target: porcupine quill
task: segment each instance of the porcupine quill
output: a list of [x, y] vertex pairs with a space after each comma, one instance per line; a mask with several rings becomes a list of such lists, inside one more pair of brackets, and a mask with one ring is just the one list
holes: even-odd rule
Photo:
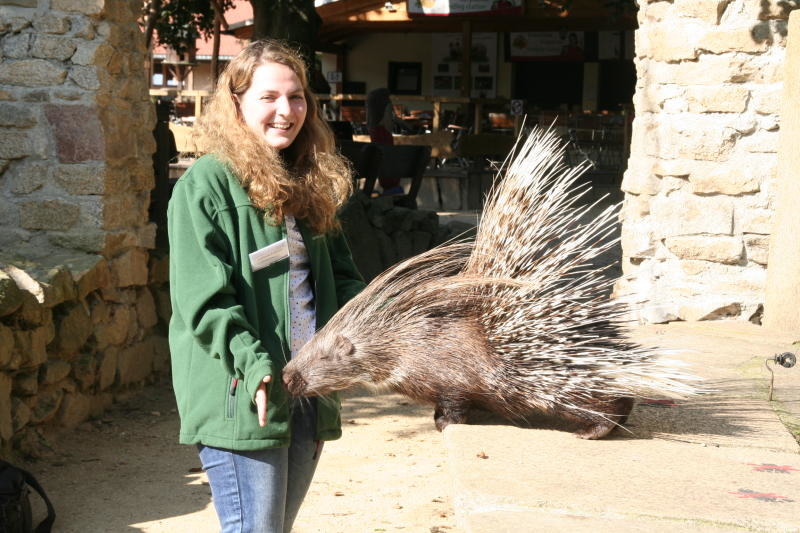
[[696, 393], [693, 377], [682, 373], [674, 362], [660, 360], [654, 351], [629, 341], [624, 331], [630, 308], [622, 301], [608, 298], [612, 281], [602, 268], [592, 267], [591, 261], [617, 243], [614, 233], [618, 206], [611, 206], [592, 218], [595, 206], [580, 203], [589, 187], [577, 185], [587, 166], [567, 167], [563, 162], [566, 145], [550, 130], [535, 129], [521, 146], [515, 146], [515, 157], [500, 169], [497, 183], [487, 198], [474, 243], [451, 242], [406, 260], [383, 272], [331, 319], [283, 370], [283, 382], [292, 395], [317, 396], [365, 383], [396, 391], [417, 401], [435, 405], [435, 423], [440, 430], [450, 423], [463, 423], [472, 407], [489, 410], [509, 419], [519, 419], [537, 410], [578, 422], [577, 436], [590, 439], [602, 438], [626, 420], [636, 398], [658, 395], [682, 397]]

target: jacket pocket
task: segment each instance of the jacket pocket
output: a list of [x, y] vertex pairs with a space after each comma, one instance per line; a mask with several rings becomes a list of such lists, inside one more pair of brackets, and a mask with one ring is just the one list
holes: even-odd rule
[[225, 419], [235, 419], [236, 409], [236, 397], [239, 381], [237, 378], [231, 378], [229, 382], [229, 386], [227, 390], [225, 404]]

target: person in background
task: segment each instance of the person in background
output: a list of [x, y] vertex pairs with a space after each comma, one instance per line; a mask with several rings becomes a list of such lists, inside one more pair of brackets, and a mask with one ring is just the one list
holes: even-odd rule
[[220, 77], [213, 99], [196, 127], [203, 154], [176, 183], [168, 209], [172, 316], [169, 331], [174, 390], [181, 422], [179, 442], [197, 446], [223, 532], [289, 532], [312, 479], [324, 441], [341, 437], [339, 402], [335, 396], [303, 401], [291, 399], [281, 385], [281, 370], [286, 363], [337, 310], [364, 287], [334, 213], [350, 195], [352, 186], [347, 164], [335, 151], [332, 133], [319, 116], [301, 57], [279, 41], [265, 40], [252, 42], [230, 63]]

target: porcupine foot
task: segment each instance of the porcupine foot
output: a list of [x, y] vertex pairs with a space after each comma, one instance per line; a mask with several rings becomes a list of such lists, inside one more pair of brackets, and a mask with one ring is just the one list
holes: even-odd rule
[[441, 432], [448, 425], [452, 423], [457, 424], [462, 423], [466, 423], [468, 413], [470, 406], [469, 402], [461, 399], [449, 398], [444, 398], [439, 400], [435, 407], [434, 418], [437, 430]]
[[603, 416], [572, 412], [567, 413], [563, 412], [558, 413], [570, 419], [581, 422], [581, 428], [574, 433], [579, 438], [591, 440], [603, 438], [613, 431], [616, 427], [625, 423], [634, 403], [633, 398], [627, 397], [613, 398], [602, 400], [598, 399], [592, 403], [586, 403], [583, 407], [599, 413], [603, 413]]

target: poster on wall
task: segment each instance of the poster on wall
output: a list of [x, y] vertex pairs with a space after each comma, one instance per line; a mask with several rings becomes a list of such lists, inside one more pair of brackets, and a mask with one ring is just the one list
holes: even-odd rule
[[569, 32], [564, 31], [560, 32], [510, 32], [510, 60], [515, 61], [582, 61], [584, 57], [584, 32]]
[[445, 16], [464, 14], [499, 14], [506, 15], [523, 13], [523, 0], [408, 0], [408, 11], [410, 15]]
[[[443, 96], [459, 96], [461, 88], [462, 33], [434, 33], [432, 37], [433, 71], [432, 95]], [[471, 97], [494, 98], [497, 93], [496, 85], [497, 53], [497, 33], [476, 33], [472, 35], [471, 58], [472, 83]]]

